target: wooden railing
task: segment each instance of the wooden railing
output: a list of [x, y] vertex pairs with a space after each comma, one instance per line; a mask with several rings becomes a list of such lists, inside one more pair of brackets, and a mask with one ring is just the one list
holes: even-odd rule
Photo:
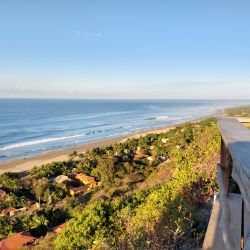
[[[250, 222], [249, 218], [250, 212], [250, 130], [243, 125], [237, 120], [233, 118], [228, 118], [224, 117], [218, 119], [218, 124], [222, 139], [221, 148], [221, 164], [220, 164], [223, 176], [223, 183], [227, 194], [228, 192], [229, 178], [229, 174], [231, 171], [231, 175], [234, 181], [238, 184], [243, 201], [242, 204], [242, 216], [241, 226], [242, 246], [244, 246], [244, 249], [250, 249], [250, 226]], [[230, 222], [225, 221], [225, 224], [230, 223]]]
[[[220, 163], [218, 166], [217, 180], [220, 191], [220, 195], [214, 205], [203, 247], [203, 249], [226, 249], [230, 250], [245, 249], [250, 249], [250, 129], [243, 125], [236, 118], [222, 117], [218, 119], [219, 130], [221, 135], [221, 156]], [[237, 183], [241, 194], [233, 194], [228, 192], [230, 177]]]

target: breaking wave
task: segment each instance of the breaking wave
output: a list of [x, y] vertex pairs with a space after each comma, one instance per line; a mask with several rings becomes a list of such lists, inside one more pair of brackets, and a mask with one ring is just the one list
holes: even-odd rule
[[20, 143], [8, 145], [4, 147], [0, 148], [0, 151], [2, 151], [16, 148], [28, 146], [40, 144], [50, 142], [62, 140], [74, 138], [85, 136], [85, 133], [83, 134], [68, 136], [52, 138], [47, 138], [38, 140], [28, 141]]

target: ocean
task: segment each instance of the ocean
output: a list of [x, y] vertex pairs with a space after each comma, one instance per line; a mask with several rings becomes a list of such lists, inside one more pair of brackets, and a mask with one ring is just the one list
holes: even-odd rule
[[13, 159], [24, 158], [30, 157], [44, 152], [69, 148], [80, 144], [126, 135], [140, 131], [176, 124], [214, 114], [220, 110], [230, 106], [243, 104], [243, 102], [236, 101], [186, 100], [80, 100], [36, 99], [0, 99], [0, 162]]

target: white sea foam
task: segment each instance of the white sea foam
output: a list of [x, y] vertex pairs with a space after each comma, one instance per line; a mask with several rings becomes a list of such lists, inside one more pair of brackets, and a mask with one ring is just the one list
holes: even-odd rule
[[170, 117], [166, 116], [161, 116], [163, 117], [157, 117], [156, 120], [166, 120]]
[[37, 140], [23, 142], [15, 144], [8, 145], [4, 147], [0, 148], [0, 151], [2, 151], [16, 148], [28, 146], [40, 144], [44, 143], [57, 141], [62, 140], [74, 138], [85, 136], [85, 134], [77, 134], [79, 135], [66, 136], [62, 137], [48, 138]]

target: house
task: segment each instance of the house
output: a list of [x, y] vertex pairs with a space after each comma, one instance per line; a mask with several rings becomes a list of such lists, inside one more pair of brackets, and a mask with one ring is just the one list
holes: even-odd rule
[[66, 225], [68, 223], [66, 222], [62, 224], [61, 224], [56, 227], [53, 228], [53, 232], [58, 233], [60, 233]]
[[83, 184], [88, 185], [91, 187], [95, 187], [97, 186], [97, 182], [95, 181], [94, 177], [88, 176], [82, 173], [78, 173], [80, 174], [77, 174], [76, 179], [77, 179], [83, 183]]
[[0, 189], [0, 199], [1, 199], [5, 198], [6, 194], [6, 192], [4, 190]]
[[84, 186], [79, 186], [81, 187], [69, 187], [69, 192], [71, 196], [74, 196], [86, 193], [88, 191], [88, 187]]
[[159, 156], [158, 159], [163, 162], [164, 161], [166, 160], [166, 157], [164, 156]]
[[166, 144], [169, 140], [169, 138], [164, 138], [160, 140], [163, 142], [161, 143]]
[[17, 212], [21, 212], [29, 210], [26, 208], [28, 207], [23, 207], [19, 208], [15, 210]]
[[61, 183], [70, 182], [70, 178], [68, 176], [64, 175], [60, 175], [56, 177], [56, 179], [55, 177], [53, 181], [57, 183]]
[[136, 157], [136, 159], [145, 158], [148, 156], [148, 155], [144, 153], [140, 146], [138, 146], [134, 152], [134, 156], [133, 154], [135, 160]]
[[14, 216], [16, 212], [16, 209], [12, 207], [8, 207], [10, 208], [7, 208], [1, 211], [0, 213], [0, 217], [3, 216]]
[[32, 203], [29, 208], [28, 211], [29, 215], [32, 215], [36, 213], [36, 211], [41, 209], [41, 207], [40, 203], [36, 202], [34, 203]]
[[30, 207], [25, 207], [27, 206], [19, 208], [18, 209], [11, 207], [5, 209], [1, 211], [0, 212], [0, 217], [7, 216], [11, 216], [9, 217], [16, 216], [17, 214], [21, 215], [19, 214], [23, 214], [27, 211], [30, 210]]
[[70, 177], [77, 180], [86, 185], [89, 185], [91, 187], [95, 187], [97, 186], [97, 182], [95, 181], [94, 177], [88, 176], [82, 173], [77, 173], [79, 174], [70, 174]]
[[126, 155], [125, 155], [121, 157], [122, 159], [122, 161], [127, 162], [131, 161], [130, 160], [130, 158]]
[[139, 152], [137, 151], [135, 155], [135, 157], [142, 158], [147, 157], [147, 155], [141, 152]]
[[143, 158], [147, 158], [145, 157], [149, 156], [139, 151], [137, 151], [132, 155], [134, 156], [132, 156], [134, 160], [139, 160]]
[[156, 160], [159, 159], [155, 156], [148, 156], [147, 159], [148, 160], [151, 162]]
[[37, 238], [32, 237], [29, 233], [25, 232], [21, 232], [19, 233], [14, 235], [0, 241], [0, 250], [18, 250], [22, 248], [24, 246], [29, 245]]

